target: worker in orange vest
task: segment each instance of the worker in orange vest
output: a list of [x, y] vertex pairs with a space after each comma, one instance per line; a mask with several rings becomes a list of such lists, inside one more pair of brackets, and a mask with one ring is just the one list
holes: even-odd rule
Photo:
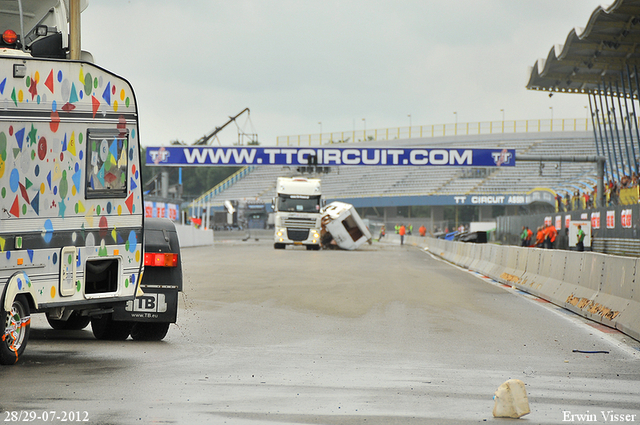
[[402, 245], [403, 245], [404, 239], [404, 237], [406, 233], [406, 229], [405, 225], [401, 225], [399, 231], [400, 238], [401, 244]]
[[419, 233], [421, 237], [424, 237], [426, 234], [426, 228], [423, 224], [419, 229]]
[[546, 248], [551, 249], [553, 249], [555, 240], [556, 240], [557, 235], [557, 231], [555, 227], [553, 225], [549, 225], [546, 230], [546, 236], [545, 240], [546, 242]]
[[545, 241], [544, 227], [542, 226], [541, 226], [537, 228], [536, 242], [535, 246], [539, 248], [542, 248]]

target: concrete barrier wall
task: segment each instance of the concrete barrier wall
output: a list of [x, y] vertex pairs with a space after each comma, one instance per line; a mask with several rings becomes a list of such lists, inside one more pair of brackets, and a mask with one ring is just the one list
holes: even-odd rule
[[213, 230], [205, 230], [197, 229], [193, 226], [182, 225], [180, 224], [175, 224], [181, 248], [197, 246], [213, 245], [214, 239]]
[[614, 256], [597, 253], [539, 249], [489, 244], [477, 244], [446, 241], [439, 239], [410, 236], [405, 238], [405, 244], [428, 248], [430, 252], [453, 263], [485, 275], [501, 283], [513, 286], [575, 312], [590, 319], [618, 329], [636, 340], [640, 340], [640, 278], [636, 279], [636, 274], [640, 272], [640, 259], [633, 257]]

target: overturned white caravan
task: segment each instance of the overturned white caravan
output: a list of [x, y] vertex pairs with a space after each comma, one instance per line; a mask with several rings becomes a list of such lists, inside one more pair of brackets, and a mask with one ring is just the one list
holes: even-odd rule
[[361, 219], [353, 205], [341, 202], [333, 202], [322, 209], [322, 238], [324, 247], [328, 247], [334, 244], [340, 248], [346, 250], [354, 250], [358, 248], [363, 244], [371, 241], [371, 235], [363, 220]]

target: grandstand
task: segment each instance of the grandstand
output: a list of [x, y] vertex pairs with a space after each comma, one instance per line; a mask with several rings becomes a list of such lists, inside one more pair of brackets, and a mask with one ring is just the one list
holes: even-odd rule
[[[339, 200], [350, 203], [360, 208], [369, 207], [383, 208], [388, 207], [424, 205], [442, 206], [458, 204], [455, 197], [497, 195], [525, 195], [540, 189], [561, 193], [591, 190], [595, 183], [596, 173], [596, 164], [574, 163], [561, 163], [551, 159], [544, 162], [518, 162], [516, 167], [490, 168], [408, 166], [344, 166], [332, 167], [329, 172], [322, 174], [323, 193], [328, 202]], [[516, 153], [549, 157], [564, 155], [597, 155], [592, 131], [567, 132], [449, 136], [437, 138], [373, 141], [345, 144], [339, 146], [429, 148], [441, 147], [454, 148], [493, 148], [516, 149]], [[215, 209], [221, 209], [225, 200], [247, 200], [269, 204], [275, 193], [276, 177], [300, 175], [296, 168], [277, 166], [254, 166], [225, 189], [212, 191], [206, 200]], [[546, 196], [547, 208], [552, 208], [553, 196]], [[520, 197], [524, 200], [514, 205], [526, 205], [534, 201]]]

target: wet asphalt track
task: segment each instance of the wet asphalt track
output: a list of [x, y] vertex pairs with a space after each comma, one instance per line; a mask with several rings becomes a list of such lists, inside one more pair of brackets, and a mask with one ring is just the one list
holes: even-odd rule
[[[29, 423], [45, 423], [42, 416], [48, 411], [49, 423], [79, 422], [93, 424], [453, 424], [509, 421], [492, 417], [493, 393], [506, 379], [517, 378], [525, 381], [532, 413], [519, 420], [530, 424], [595, 423], [581, 418], [605, 423], [602, 411], [640, 420], [640, 344], [616, 332], [611, 333], [548, 304], [487, 281], [434, 258], [416, 248], [376, 244], [355, 252], [330, 251], [274, 250], [269, 235], [253, 231], [251, 240], [243, 241], [240, 233], [216, 233], [216, 247], [183, 249], [185, 280], [178, 320], [162, 343], [95, 341], [90, 330], [67, 332], [51, 330], [41, 314], [33, 317], [31, 339], [24, 356], [15, 367], [1, 367], [0, 421], [14, 424], [12, 412], [27, 412], [40, 418]], [[574, 350], [610, 352], [606, 354], [575, 353]]]

